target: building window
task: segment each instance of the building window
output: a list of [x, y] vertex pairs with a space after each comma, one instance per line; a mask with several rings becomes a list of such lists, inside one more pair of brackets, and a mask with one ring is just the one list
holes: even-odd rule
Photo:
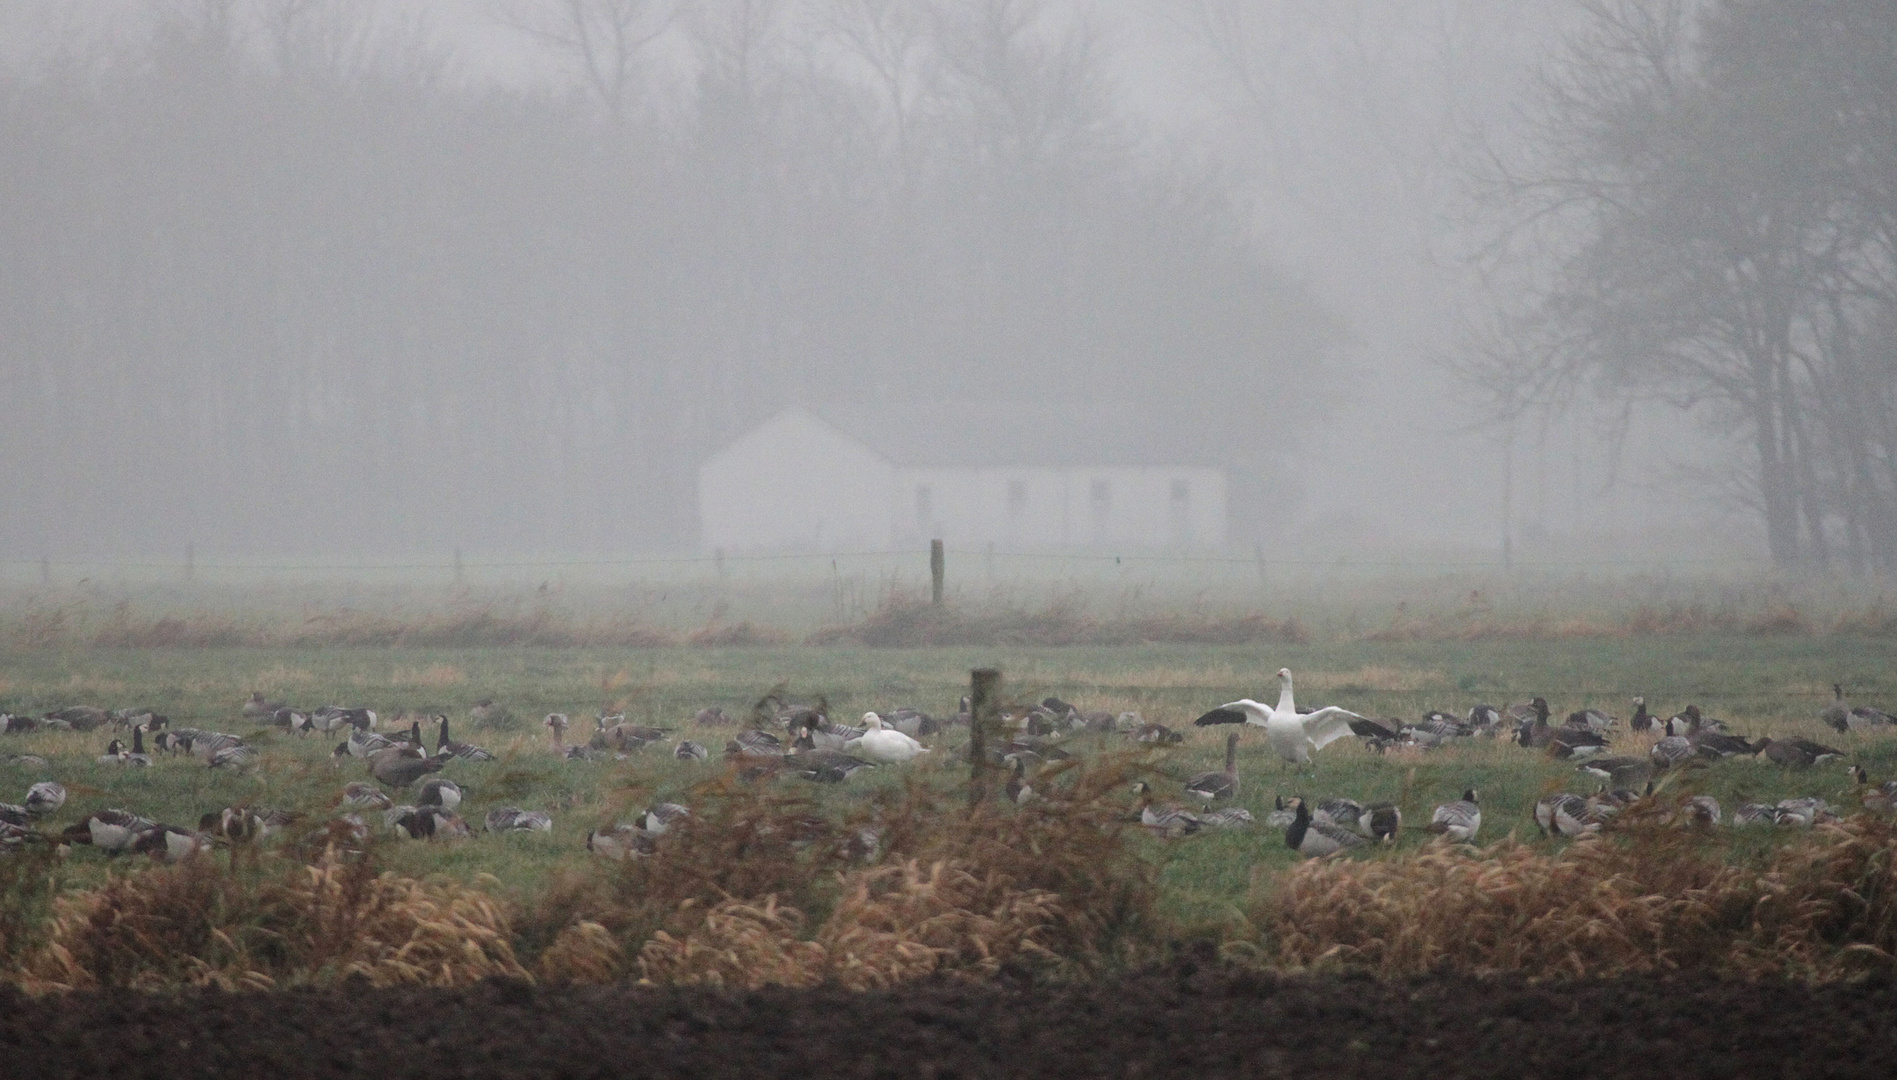
[[1025, 514], [1028, 498], [1026, 481], [1018, 479], [1008, 481], [1006, 506], [1008, 517], [1018, 519]]

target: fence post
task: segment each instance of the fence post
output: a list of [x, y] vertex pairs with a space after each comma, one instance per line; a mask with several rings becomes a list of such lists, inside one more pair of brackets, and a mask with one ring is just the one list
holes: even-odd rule
[[985, 800], [989, 765], [986, 752], [986, 743], [990, 728], [996, 726], [998, 702], [997, 691], [1001, 676], [998, 669], [976, 669], [971, 672], [970, 717], [970, 738], [971, 776], [969, 794], [969, 805], [972, 810]]
[[932, 583], [931, 602], [933, 606], [939, 607], [943, 605], [945, 566], [944, 542], [940, 539], [931, 540], [930, 567]]
[[458, 547], [454, 549], [454, 581], [456, 585], [463, 585], [465, 580], [463, 556], [462, 550]]

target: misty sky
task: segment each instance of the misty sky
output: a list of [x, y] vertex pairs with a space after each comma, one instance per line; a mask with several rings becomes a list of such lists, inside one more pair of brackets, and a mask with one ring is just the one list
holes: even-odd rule
[[[1271, 261], [1340, 316], [1344, 332], [1327, 395], [1280, 412], [1205, 416], [1206, 425], [1271, 425], [1273, 443], [1284, 449], [1272, 485], [1279, 520], [1367, 548], [1486, 547], [1500, 535], [1502, 431], [1481, 419], [1474, 396], [1457, 386], [1442, 363], [1457, 347], [1459, 321], [1477, 301], [1467, 257], [1482, 239], [1467, 210], [1467, 171], [1485, 145], [1506, 145], [1532, 67], [1558, 40], [1562, 3], [1521, 0], [1266, 0], [1203, 5], [1185, 0], [1100, 0], [1054, 5], [1056, 18], [1085, 18], [1101, 31], [1113, 90], [1149, 147], [1237, 178], [1257, 241]], [[1606, 419], [1589, 415], [1521, 425], [1515, 440], [1515, 509], [1526, 534], [1618, 534], [1627, 544], [1664, 543], [1689, 520], [1715, 517], [1720, 507], [1687, 493], [1678, 471], [1703, 452], [1690, 422], [1657, 409], [1633, 416], [1619, 459], [1609, 461]], [[434, 44], [450, 81], [541, 90], [565, 85], [560, 61], [498, 21], [495, 0], [380, 0], [366, 7], [384, 27], [407, 26]], [[67, 33], [135, 40], [146, 31], [146, 4], [99, 2], [82, 15], [63, 4], [29, 2], [0, 17], [4, 59], [22, 71], [45, 61], [48, 39], [22, 29], [64, 24]], [[654, 53], [653, 107], [664, 108], [666, 85], [683, 80], [691, 54], [677, 29]], [[1237, 20], [1215, 25], [1202, 20], [1220, 10]]]

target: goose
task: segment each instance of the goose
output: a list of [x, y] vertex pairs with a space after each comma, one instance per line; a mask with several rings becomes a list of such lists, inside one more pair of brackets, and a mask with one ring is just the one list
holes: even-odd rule
[[133, 742], [131, 750], [124, 755], [124, 764], [140, 767], [149, 767], [153, 761], [146, 751], [143, 738], [145, 728], [141, 725], [132, 728]]
[[607, 828], [590, 830], [586, 839], [586, 847], [590, 853], [604, 858], [623, 859], [648, 856], [656, 852], [656, 838], [634, 825], [621, 824]]
[[1828, 725], [1841, 732], [1850, 731], [1862, 731], [1889, 727], [1897, 723], [1897, 719], [1882, 710], [1865, 706], [1853, 706], [1846, 701], [1840, 684], [1834, 684], [1834, 701], [1822, 711], [1820, 719]]
[[68, 707], [45, 714], [42, 720], [52, 725], [63, 725], [65, 729], [77, 732], [89, 732], [107, 723], [110, 719], [110, 714], [105, 710], [97, 707], [80, 705]]
[[709, 759], [709, 750], [703, 744], [689, 740], [682, 740], [675, 746], [674, 757], [679, 760], [690, 760], [703, 761]]
[[1037, 796], [1026, 775], [1026, 761], [1017, 757], [1013, 763], [1013, 769], [1005, 786], [1005, 792], [1008, 800], [1018, 806], [1033, 801]]
[[640, 815], [638, 822], [639, 826], [654, 837], [662, 835], [674, 824], [691, 817], [691, 811], [685, 805], [669, 802], [659, 802], [652, 805]]
[[1656, 767], [1664, 769], [1690, 761], [1698, 756], [1695, 747], [1685, 736], [1675, 735], [1668, 735], [1655, 742], [1649, 751], [1650, 760]]
[[[1781, 813], [1780, 824], [1794, 824], [1805, 827], [1809, 827], [1817, 823], [1836, 821], [1838, 816], [1828, 802], [1818, 797], [1806, 797], [1802, 798], [1788, 798], [1780, 801], [1776, 806]], [[1787, 816], [1793, 820], [1787, 823]]]
[[1274, 809], [1268, 813], [1266, 820], [1267, 827], [1280, 831], [1289, 828], [1295, 817], [1295, 809], [1287, 806], [1283, 796], [1276, 796], [1274, 800]]
[[353, 729], [342, 746], [350, 756], [367, 757], [377, 751], [412, 745], [406, 741], [392, 738], [383, 734]]
[[1468, 726], [1478, 734], [1494, 738], [1502, 725], [1503, 717], [1501, 712], [1492, 705], [1478, 704], [1471, 707], [1467, 718]]
[[491, 810], [485, 815], [484, 830], [491, 833], [526, 831], [552, 832], [552, 820], [551, 815], [543, 811], [524, 811], [517, 808], [505, 807]]
[[302, 735], [310, 734], [313, 729], [308, 713], [285, 706], [275, 711], [269, 719], [269, 723], [278, 728]]
[[1322, 708], [1307, 714], [1300, 714], [1295, 707], [1292, 672], [1282, 667], [1278, 673], [1281, 686], [1279, 701], [1275, 709], [1252, 699], [1243, 699], [1220, 706], [1195, 720], [1197, 726], [1227, 723], [1245, 723], [1265, 727], [1268, 745], [1288, 764], [1294, 766], [1313, 765], [1313, 754], [1335, 740], [1351, 733], [1350, 722], [1364, 717], [1336, 706]]
[[1757, 752], [1752, 744], [1742, 737], [1716, 731], [1700, 730], [1686, 736], [1688, 741], [1703, 758], [1718, 759], [1739, 756], [1749, 756]]
[[260, 720], [269, 720], [280, 710], [286, 707], [283, 702], [268, 702], [261, 691], [253, 691], [248, 701], [242, 706], [241, 714], [245, 719]]
[[1134, 784], [1134, 792], [1140, 796], [1137, 806], [1139, 822], [1150, 831], [1168, 838], [1175, 838], [1196, 833], [1202, 826], [1202, 820], [1196, 815], [1182, 807], [1174, 805], [1157, 806], [1153, 805], [1152, 790], [1143, 780]]
[[722, 707], [712, 706], [700, 710], [693, 716], [693, 722], [700, 726], [717, 727], [734, 726], [737, 721], [727, 716]]
[[[1524, 748], [1545, 749], [1554, 741], [1556, 729], [1548, 723], [1550, 714], [1548, 703], [1544, 698], [1535, 697], [1527, 704], [1528, 714], [1517, 721], [1516, 742]], [[1524, 706], [1513, 706], [1510, 711], [1512, 715]]]
[[1633, 700], [1636, 707], [1635, 711], [1629, 722], [1629, 731], [1636, 734], [1647, 734], [1655, 728], [1656, 720], [1648, 711], [1644, 697], [1636, 696]]
[[1577, 770], [1599, 779], [1615, 788], [1636, 788], [1650, 779], [1653, 767], [1652, 759], [1627, 756], [1594, 757], [1577, 766]]
[[445, 714], [437, 714], [435, 718], [438, 728], [436, 755], [457, 757], [465, 760], [481, 762], [494, 761], [494, 755], [481, 747], [453, 741], [449, 735], [449, 721]]
[[1401, 825], [1401, 811], [1393, 802], [1384, 801], [1370, 804], [1365, 807], [1357, 822], [1358, 831], [1364, 836], [1382, 843], [1393, 843]]
[[40, 725], [39, 721], [29, 716], [18, 716], [8, 713], [0, 713], [0, 732], [7, 734], [25, 734], [36, 730]]
[[1236, 751], [1241, 733], [1233, 731], [1227, 737], [1224, 771], [1203, 773], [1188, 780], [1183, 788], [1186, 793], [1208, 803], [1223, 799], [1233, 799], [1239, 794], [1239, 782], [1236, 764]]
[[1564, 727], [1556, 730], [1547, 747], [1548, 754], [1553, 758], [1567, 760], [1580, 760], [1605, 755], [1609, 748], [1606, 737], [1591, 731]]
[[1184, 742], [1184, 737], [1182, 733], [1174, 731], [1165, 725], [1156, 723], [1143, 723], [1128, 733], [1128, 737], [1139, 743], [1153, 745], [1176, 745]]
[[0, 855], [7, 855], [23, 849], [29, 844], [50, 842], [48, 837], [29, 828], [0, 820]]
[[738, 755], [754, 757], [781, 757], [784, 751], [782, 741], [771, 733], [759, 730], [740, 731], [734, 739], [728, 740], [727, 753], [731, 753], [730, 746], [736, 746]]
[[246, 807], [228, 807], [220, 811], [205, 813], [200, 819], [198, 829], [200, 833], [241, 841], [271, 838], [296, 821], [297, 815], [287, 810]]
[[52, 781], [42, 781], [34, 784], [29, 788], [23, 805], [26, 812], [36, 818], [52, 815], [63, 806], [67, 798], [67, 791], [60, 783]]
[[1701, 794], [1690, 797], [1683, 805], [1682, 809], [1686, 823], [1704, 827], [1718, 826], [1722, 819], [1722, 809], [1716, 798], [1710, 795]]
[[407, 787], [428, 774], [439, 771], [443, 767], [444, 759], [440, 757], [417, 758], [408, 756], [397, 750], [387, 750], [369, 758], [371, 774], [382, 783], [398, 790]]
[[385, 825], [394, 831], [411, 839], [462, 839], [471, 836], [471, 830], [457, 814], [439, 807], [398, 806], [384, 813]]
[[209, 768], [226, 768], [236, 770], [247, 769], [255, 764], [259, 755], [255, 747], [242, 743], [221, 747], [213, 754], [208, 762]]
[[544, 726], [548, 728], [556, 754], [564, 755], [566, 750], [564, 739], [565, 733], [570, 725], [570, 719], [566, 713], [553, 712], [546, 715], [543, 721]]
[[121, 765], [128, 764], [129, 754], [121, 740], [114, 738], [109, 743], [105, 753], [95, 759], [97, 763], [104, 765]]
[[1801, 737], [1777, 739], [1766, 737], [1754, 744], [1753, 754], [1762, 754], [1773, 763], [1792, 768], [1806, 768], [1832, 761], [1840, 760], [1843, 756], [1842, 752]]
[[1533, 812], [1535, 822], [1544, 835], [1573, 838], [1587, 833], [1600, 831], [1603, 823], [1587, 800], [1577, 795], [1561, 793], [1544, 797], [1536, 802]]
[[186, 735], [187, 743], [186, 748], [189, 753], [208, 762], [220, 751], [244, 743], [240, 737], [228, 733], [197, 731], [182, 728], [180, 733]]
[[18, 827], [26, 827], [32, 824], [34, 818], [23, 805], [0, 803], [0, 824]]
[[122, 809], [110, 808], [94, 812], [64, 831], [63, 837], [67, 842], [89, 844], [112, 855], [124, 853], [144, 833], [158, 827], [157, 822]]
[[1479, 829], [1481, 822], [1481, 814], [1476, 791], [1471, 789], [1465, 791], [1461, 799], [1435, 807], [1429, 830], [1459, 842], [1472, 842]]
[[1348, 798], [1333, 797], [1320, 800], [1311, 812], [1315, 821], [1355, 831], [1359, 829], [1359, 824], [1365, 811], [1362, 805]]
[[1618, 718], [1610, 716], [1598, 710], [1589, 708], [1571, 713], [1564, 722], [1563, 727], [1580, 731], [1586, 731], [1596, 735], [1604, 736], [1619, 724]]
[[1349, 848], [1362, 846], [1366, 841], [1356, 833], [1331, 823], [1315, 819], [1302, 797], [1295, 797], [1285, 803], [1293, 812], [1293, 818], [1285, 833], [1286, 846], [1308, 858], [1321, 858]]
[[899, 764], [908, 762], [929, 751], [914, 738], [883, 726], [880, 716], [874, 712], [866, 712], [862, 719], [868, 730], [863, 735], [846, 743], [846, 749], [851, 749], [870, 761], [881, 764]]
[[1253, 815], [1243, 807], [1229, 806], [1201, 815], [1200, 820], [1206, 827], [1225, 829], [1247, 828], [1256, 823]]
[[784, 766], [802, 779], [824, 783], [839, 783], [859, 769], [873, 767], [871, 762], [842, 751], [815, 748], [807, 730], [793, 744], [793, 749], [784, 756]]
[[342, 805], [372, 809], [387, 810], [392, 804], [390, 797], [369, 783], [357, 781], [346, 785], [341, 799]]
[[1861, 800], [1865, 809], [1874, 813], [1887, 815], [1897, 811], [1897, 780], [1886, 781], [1874, 788], [1870, 787], [1866, 770], [1860, 765], [1852, 765], [1850, 772], [1862, 793]]
[[23, 768], [45, 768], [48, 763], [44, 757], [32, 754], [7, 755], [3, 760], [7, 764]]
[[425, 807], [434, 806], [450, 811], [457, 810], [463, 799], [463, 791], [454, 781], [439, 777], [432, 777], [422, 782], [418, 790], [417, 805]]
[[1352, 734], [1371, 743], [1391, 744], [1401, 741], [1403, 737], [1402, 724], [1393, 727], [1375, 719], [1361, 718], [1348, 721]]
[[204, 833], [166, 824], [158, 824], [138, 835], [129, 848], [134, 854], [145, 854], [155, 860], [167, 863], [177, 863], [210, 849], [213, 843], [212, 838]]
[[1745, 803], [1736, 808], [1733, 818], [1733, 825], [1737, 827], [1766, 824], [1771, 825], [1780, 824], [1787, 816], [1776, 806], [1760, 803]]
[[889, 715], [887, 722], [896, 730], [917, 739], [925, 738], [939, 733], [942, 729], [943, 725], [925, 712], [905, 706], [894, 709]]
[[1724, 733], [1728, 731], [1727, 725], [1722, 721], [1704, 716], [1696, 704], [1690, 704], [1667, 721], [1667, 734], [1690, 735], [1701, 732]]

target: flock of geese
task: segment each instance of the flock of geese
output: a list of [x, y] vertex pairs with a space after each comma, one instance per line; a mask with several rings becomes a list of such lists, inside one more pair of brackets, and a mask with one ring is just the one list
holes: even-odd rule
[[[1291, 671], [1282, 668], [1276, 705], [1243, 698], [1204, 713], [1196, 726], [1243, 725], [1225, 740], [1224, 768], [1190, 777], [1180, 788], [1187, 804], [1158, 802], [1150, 783], [1134, 784], [1132, 815], [1146, 828], [1169, 839], [1212, 829], [1249, 829], [1256, 821], [1238, 802], [1240, 731], [1255, 726], [1288, 769], [1313, 770], [1318, 751], [1350, 735], [1374, 751], [1426, 751], [1475, 738], [1502, 739], [1574, 764], [1597, 787], [1593, 794], [1552, 793], [1534, 804], [1533, 819], [1545, 834], [1575, 837], [1599, 831], [1617, 814], [1653, 792], [1656, 775], [1699, 763], [1750, 755], [1792, 769], [1842, 762], [1842, 752], [1800, 737], [1746, 739], [1692, 706], [1662, 720], [1637, 697], [1627, 731], [1656, 738], [1640, 757], [1610, 753], [1621, 720], [1589, 708], [1556, 723], [1544, 698], [1502, 709], [1479, 703], [1461, 717], [1433, 711], [1414, 724], [1374, 719], [1334, 706], [1303, 712], [1296, 705]], [[622, 759], [663, 744], [681, 761], [706, 761], [724, 728], [722, 759], [745, 781], [783, 778], [835, 785], [866, 769], [908, 764], [932, 752], [923, 740], [971, 722], [967, 698], [955, 716], [938, 719], [908, 706], [864, 714], [856, 726], [832, 722], [826, 704], [793, 705], [774, 692], [755, 704], [748, 726], [716, 707], [701, 710], [688, 722], [696, 739], [600, 712], [585, 743], [569, 743], [570, 715], [550, 712], [544, 719], [555, 755], [571, 761]], [[331, 706], [305, 711], [253, 695], [241, 714], [256, 724], [294, 734], [340, 737], [330, 756], [334, 767], [361, 766], [368, 779], [348, 782], [335, 800], [338, 816], [313, 835], [366, 841], [372, 831], [365, 814], [380, 813], [384, 830], [409, 839], [445, 840], [471, 837], [474, 831], [460, 815], [465, 791], [443, 772], [448, 766], [497, 760], [488, 749], [453, 739], [446, 714], [432, 715], [433, 747], [423, 738], [423, 719], [398, 716], [393, 733], [379, 732], [374, 709]], [[97, 810], [55, 835], [35, 828], [67, 802], [66, 788], [51, 780], [33, 783], [21, 804], [0, 803], [0, 851], [40, 842], [88, 844], [111, 854], [137, 853], [172, 862], [218, 844], [272, 837], [298, 822], [298, 814], [267, 808], [231, 805], [204, 813], [192, 829], [115, 808]], [[36, 717], [0, 715], [0, 732], [112, 730], [100, 765], [141, 769], [170, 756], [197, 759], [210, 769], [243, 770], [257, 764], [260, 749], [237, 734], [177, 727], [151, 711], [75, 707]], [[1020, 805], [1052, 794], [1034, 790], [1041, 765], [1072, 756], [1060, 743], [1076, 732], [1116, 733], [1143, 745], [1175, 745], [1184, 736], [1132, 713], [1088, 713], [1050, 696], [1039, 705], [1004, 711], [1005, 735], [986, 748], [990, 761], [1007, 772], [1006, 798]], [[1336, 797], [1312, 800], [1278, 797], [1265, 823], [1303, 856], [1320, 857], [1368, 844], [1393, 842], [1404, 827], [1398, 805]], [[585, 839], [589, 851], [615, 859], [650, 854], [667, 828], [691, 814], [686, 805], [659, 801], [629, 820], [594, 829]], [[1739, 805], [1732, 824], [1809, 825], [1835, 817], [1836, 809], [1818, 797]], [[1483, 822], [1478, 792], [1470, 787], [1460, 798], [1435, 807], [1424, 830], [1456, 842], [1474, 842]], [[1890, 713], [1847, 702], [1839, 686], [1820, 718], [1839, 732], [1897, 730]], [[497, 805], [481, 819], [486, 833], [551, 832], [550, 811]], [[1865, 805], [1876, 812], [1897, 812], [1897, 780], [1872, 787], [1862, 766], [1851, 767]], [[1717, 801], [1703, 794], [1686, 800], [1678, 812], [1691, 822], [1716, 826], [1725, 816]], [[12, 755], [13, 764], [46, 765], [33, 755]]]

